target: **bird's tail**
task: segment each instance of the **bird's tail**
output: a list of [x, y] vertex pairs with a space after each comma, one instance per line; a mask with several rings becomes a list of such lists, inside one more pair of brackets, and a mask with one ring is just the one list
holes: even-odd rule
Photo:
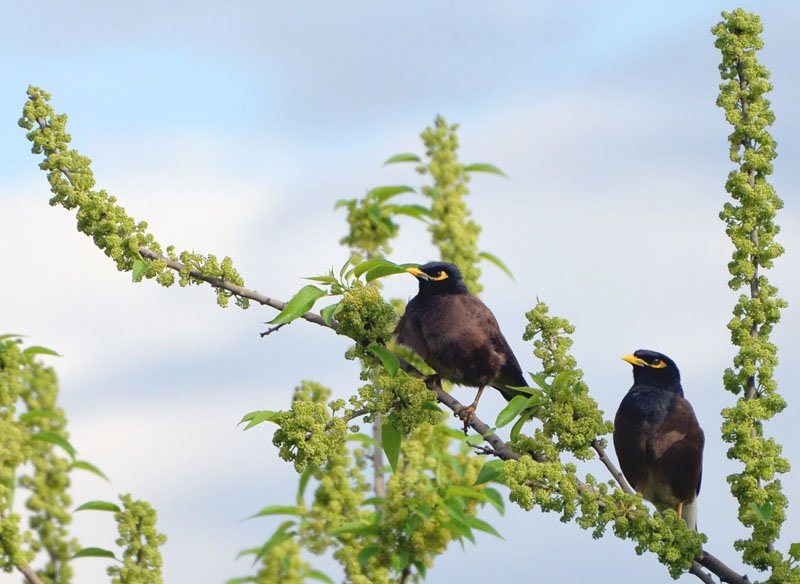
[[693, 530], [697, 530], [697, 498], [689, 503], [684, 503], [682, 511], [682, 516], [686, 523], [689, 529]]
[[521, 371], [506, 364], [501, 370], [499, 376], [490, 384], [500, 392], [507, 401], [511, 401], [512, 398], [518, 395], [523, 395], [527, 396], [528, 394], [514, 390], [513, 387], [529, 387]]

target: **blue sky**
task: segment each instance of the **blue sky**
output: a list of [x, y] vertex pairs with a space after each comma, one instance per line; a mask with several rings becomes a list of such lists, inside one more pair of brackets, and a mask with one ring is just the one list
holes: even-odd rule
[[[109, 190], [136, 219], [145, 219], [162, 243], [232, 257], [249, 287], [286, 299], [311, 275], [342, 264], [348, 254], [336, 244], [347, 226], [333, 202], [381, 184], [422, 184], [410, 168], [380, 166], [390, 154], [422, 150], [418, 135], [439, 114], [461, 125], [461, 160], [493, 162], [511, 177], [474, 176], [468, 201], [483, 229], [480, 246], [504, 258], [517, 282], [486, 266], [484, 300], [495, 312], [525, 370], [538, 367], [521, 334], [537, 295], [576, 325], [575, 352], [594, 396], [610, 418], [631, 382], [630, 367], [618, 358], [642, 346], [664, 351], [676, 360], [708, 440], [698, 526], [709, 535], [709, 550], [737, 566], [730, 542], [742, 535], [724, 477], [735, 470], [719, 437], [719, 411], [733, 400], [720, 388], [721, 373], [732, 357], [726, 326], [735, 297], [725, 286], [730, 248], [717, 214], [725, 199], [728, 127], [716, 105], [718, 56], [709, 30], [732, 5], [715, 2], [534, 4], [529, 2], [289, 3], [173, 3], [33, 2], [9, 6], [0, 30], [0, 121], [6, 130], [0, 134], [0, 224], [8, 282], [0, 293], [4, 328], [63, 353], [56, 365], [75, 446], [114, 480], [110, 487], [90, 476], [75, 478], [75, 503], [130, 492], [153, 503], [169, 542], [164, 548], [166, 580], [214, 583], [248, 572], [248, 562], [233, 560], [237, 550], [262, 542], [278, 523], [241, 520], [265, 505], [292, 502], [296, 482], [290, 467], [276, 458], [266, 426], [243, 433], [234, 425], [247, 410], [285, 408], [298, 380], [314, 378], [344, 395], [358, 385], [357, 370], [340, 358], [348, 342], [306, 323], [296, 323], [263, 340], [257, 336], [272, 315], [268, 309], [219, 310], [210, 290], [135, 285], [75, 230], [72, 214], [48, 206], [47, 184], [17, 123], [28, 83], [51, 91], [56, 112], [67, 112], [74, 146], [92, 159], [98, 186]], [[635, 557], [631, 544], [608, 537], [596, 542], [576, 527], [510, 506], [504, 519], [485, 513], [506, 539], [478, 536], [479, 547], [453, 545], [429, 573], [428, 582], [475, 581], [500, 576], [510, 580], [600, 581], [667, 580], [653, 556]], [[790, 305], [774, 335], [783, 361], [776, 374], [783, 388], [796, 387], [800, 290], [796, 266], [800, 244], [797, 157], [800, 153], [796, 66], [798, 7], [784, 2], [749, 2], [743, 6], [760, 14], [766, 29], [761, 60], [773, 73], [778, 152], [773, 183], [786, 204], [778, 219], [786, 252], [770, 275]], [[423, 227], [406, 223], [391, 259], [422, 262], [435, 256]], [[784, 444], [789, 459], [800, 460], [794, 401], [788, 388], [789, 409], [766, 429]], [[74, 525], [83, 545], [109, 545], [114, 533], [109, 518], [78, 514]], [[106, 582], [103, 561], [87, 559], [74, 564], [80, 582]], [[400, 276], [386, 281], [389, 295], [412, 297], [416, 284]], [[479, 414], [491, 421], [503, 404], [498, 396], [486, 394]], [[783, 543], [800, 540], [796, 511], [790, 508]], [[800, 493], [799, 480], [790, 475], [783, 479], [787, 493]], [[337, 576], [331, 560], [312, 558], [317, 567]], [[595, 461], [582, 471], [605, 476]], [[462, 402], [473, 391], [456, 389]]]

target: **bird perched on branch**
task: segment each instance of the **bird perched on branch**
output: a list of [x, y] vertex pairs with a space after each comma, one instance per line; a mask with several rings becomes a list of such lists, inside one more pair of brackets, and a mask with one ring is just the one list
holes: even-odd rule
[[497, 388], [508, 401], [519, 393], [510, 388], [527, 386], [519, 364], [490, 309], [478, 298], [469, 292], [457, 266], [444, 262], [433, 262], [405, 270], [418, 278], [419, 292], [409, 303], [395, 330], [398, 342], [411, 348], [443, 379], [462, 385], [478, 387], [478, 392], [472, 404], [458, 410], [454, 413], [463, 420], [465, 434], [484, 388], [488, 385]]
[[633, 366], [634, 383], [622, 401], [616, 414], [613, 441], [622, 471], [628, 482], [660, 511], [670, 508], [676, 510], [679, 518], [683, 518], [690, 529], [696, 529], [697, 511], [697, 496], [700, 490], [704, 436], [691, 405], [684, 397], [678, 368], [670, 358], [658, 352], [647, 350], [639, 350], [622, 358]]

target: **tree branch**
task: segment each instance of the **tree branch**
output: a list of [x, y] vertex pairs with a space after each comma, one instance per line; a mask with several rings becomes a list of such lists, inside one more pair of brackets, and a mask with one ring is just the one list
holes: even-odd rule
[[17, 566], [17, 568], [24, 576], [30, 584], [44, 584], [37, 574], [28, 564], [24, 566]]
[[[198, 270], [190, 270], [181, 262], [155, 252], [145, 247], [140, 247], [139, 252], [142, 257], [155, 260], [162, 260], [166, 262], [167, 267], [179, 272], [188, 272], [192, 277], [209, 283], [212, 287], [226, 290], [237, 296], [249, 299], [263, 305], [269, 306], [280, 311], [284, 310], [286, 306], [285, 302], [268, 297], [253, 290], [234, 284], [223, 279], [206, 275]], [[318, 325], [336, 330], [339, 322], [333, 321], [329, 326], [320, 315], [312, 312], [307, 312], [300, 318]]]

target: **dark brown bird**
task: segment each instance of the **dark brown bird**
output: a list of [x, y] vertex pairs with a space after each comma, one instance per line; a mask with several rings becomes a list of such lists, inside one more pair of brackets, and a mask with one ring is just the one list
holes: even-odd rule
[[658, 352], [647, 350], [640, 350], [622, 358], [633, 366], [634, 383], [622, 401], [615, 417], [614, 444], [622, 471], [629, 483], [660, 511], [670, 508], [676, 510], [679, 518], [683, 518], [690, 529], [696, 529], [697, 513], [697, 497], [701, 485], [704, 436], [691, 405], [684, 397], [678, 368], [670, 358]]
[[527, 386], [519, 364], [490, 309], [478, 298], [469, 292], [457, 267], [446, 262], [431, 262], [416, 268], [406, 269], [419, 280], [419, 293], [410, 301], [396, 328], [397, 341], [411, 348], [443, 379], [462, 385], [478, 387], [478, 392], [472, 404], [455, 412], [464, 422], [465, 433], [473, 416], [482, 392], [487, 385], [495, 386], [508, 401], [520, 393], [509, 388]]

